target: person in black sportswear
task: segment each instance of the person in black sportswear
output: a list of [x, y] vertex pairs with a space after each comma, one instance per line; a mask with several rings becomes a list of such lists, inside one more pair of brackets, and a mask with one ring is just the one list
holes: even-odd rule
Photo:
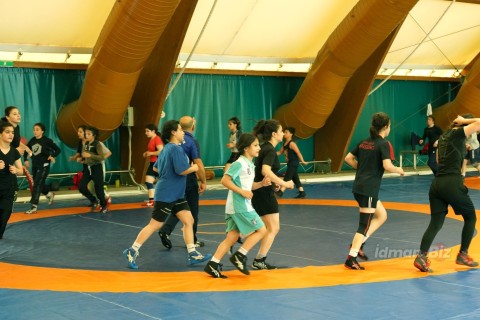
[[347, 154], [345, 161], [352, 167], [357, 170], [352, 190], [355, 199], [358, 203], [359, 207], [359, 226], [353, 238], [349, 253], [345, 262], [345, 267], [354, 270], [365, 270], [356, 260], [357, 256], [365, 260], [368, 259], [363, 252], [363, 243], [387, 220], [387, 213], [378, 196], [383, 174], [385, 170], [393, 173], [397, 173], [403, 176], [404, 172], [402, 168], [394, 166], [392, 162], [393, 157], [393, 149], [390, 143], [386, 138], [390, 132], [390, 118], [386, 113], [378, 112], [372, 116], [370, 131], [370, 136], [358, 143], [352, 151]]
[[253, 190], [252, 204], [255, 210], [262, 219], [267, 229], [267, 233], [262, 240], [258, 253], [252, 264], [252, 269], [258, 270], [265, 269], [274, 269], [278, 268], [265, 262], [268, 253], [280, 228], [280, 221], [278, 203], [274, 193], [282, 186], [293, 190], [294, 185], [293, 180], [285, 181], [276, 175], [280, 167], [280, 163], [275, 148], [278, 143], [282, 142], [284, 134], [280, 123], [276, 120], [270, 120], [261, 120], [254, 126], [254, 133], [262, 143], [260, 151], [255, 163], [255, 175], [254, 182], [259, 182], [268, 177], [272, 183], [272, 186], [266, 186]]
[[478, 262], [475, 262], [468, 254], [468, 250], [475, 231], [476, 217], [475, 209], [464, 182], [461, 173], [462, 164], [466, 151], [466, 137], [480, 130], [480, 118], [474, 118], [466, 119], [459, 115], [454, 121], [449, 129], [444, 132], [439, 139], [437, 156], [438, 162], [438, 172], [431, 184], [429, 192], [430, 212], [430, 222], [422, 238], [420, 246], [420, 252], [416, 257], [414, 261], [414, 266], [422, 272], [433, 272], [430, 268], [430, 261], [427, 256], [430, 247], [435, 237], [442, 227], [450, 205], [453, 209], [456, 215], [462, 215], [464, 221], [464, 225], [462, 230], [460, 250], [456, 259], [457, 264], [472, 267], [478, 266]]
[[19, 151], [11, 145], [14, 135], [14, 128], [12, 124], [8, 122], [0, 121], [0, 239], [2, 239], [9, 219], [13, 210], [13, 206], [18, 188], [17, 183], [17, 175], [19, 175], [23, 172], [22, 168], [21, 157]]
[[428, 141], [428, 165], [431, 169], [435, 176], [438, 170], [436, 158], [437, 143], [438, 139], [442, 133], [442, 129], [435, 125], [435, 118], [431, 115], [427, 117], [427, 126], [424, 130], [423, 137], [419, 140], [419, 144], [423, 144], [426, 138]]
[[50, 170], [50, 164], [55, 162], [55, 158], [61, 151], [59, 147], [49, 138], [44, 135], [45, 131], [45, 125], [41, 123], [36, 123], [33, 127], [33, 131], [34, 137], [29, 141], [27, 145], [30, 150], [32, 150], [32, 155], [24, 154], [24, 160], [25, 166], [28, 170], [30, 166], [30, 157], [31, 159], [31, 166], [34, 183], [33, 184], [32, 196], [30, 202], [32, 208], [26, 211], [27, 214], [33, 214], [37, 212], [40, 194], [44, 194], [49, 201], [49, 205], [53, 204], [54, 193], [50, 191], [50, 187], [44, 184]]

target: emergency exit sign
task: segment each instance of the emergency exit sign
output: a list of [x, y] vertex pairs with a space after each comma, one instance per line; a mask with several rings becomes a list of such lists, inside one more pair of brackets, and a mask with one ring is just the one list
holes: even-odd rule
[[0, 67], [12, 67], [14, 66], [14, 62], [12, 61], [1, 61], [0, 59]]

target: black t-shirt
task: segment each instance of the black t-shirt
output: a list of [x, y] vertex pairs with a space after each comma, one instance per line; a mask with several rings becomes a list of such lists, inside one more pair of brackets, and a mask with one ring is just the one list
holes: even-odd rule
[[[20, 133], [20, 128], [18, 124], [15, 128], [14, 126], [14, 136], [12, 141], [10, 145], [15, 148], [18, 148], [20, 145], [21, 138]], [[2, 121], [9, 123], [8, 119], [5, 117], [1, 118]]]
[[450, 129], [441, 135], [438, 141], [438, 149], [437, 153], [438, 159], [438, 169], [437, 176], [450, 174], [461, 175], [461, 170], [463, 161], [466, 151], [466, 143], [465, 145], [466, 138], [464, 128], [462, 127], [456, 129]]
[[382, 177], [384, 173], [383, 160], [388, 159], [392, 160], [394, 158], [393, 153], [393, 149], [389, 141], [379, 136], [374, 139], [368, 138], [360, 142], [351, 152], [357, 159], [358, 163], [357, 171], [353, 185], [352, 191], [365, 196], [378, 198], [379, 191]]
[[[255, 176], [254, 181], [257, 182], [264, 180], [264, 176], [262, 173], [262, 167], [264, 164], [270, 166], [273, 173], [276, 174], [280, 168], [280, 162], [277, 155], [276, 150], [270, 142], [267, 142], [262, 145], [260, 150], [259, 155], [256, 159], [255, 164]], [[258, 190], [266, 188], [267, 189], [271, 189], [271, 186], [269, 186], [256, 189]]]
[[422, 140], [428, 139], [429, 150], [432, 149], [433, 151], [433, 145], [439, 138], [442, 134], [442, 129], [439, 127], [435, 125], [432, 127], [426, 127], [424, 130], [423, 137], [422, 135]]
[[15, 161], [20, 159], [20, 154], [17, 149], [11, 146], [9, 151], [6, 155], [0, 150], [0, 160], [3, 160], [5, 164], [5, 168], [0, 171], [0, 189], [3, 190], [9, 189], [18, 190], [17, 181], [17, 176], [9, 171], [9, 165], [15, 166]]

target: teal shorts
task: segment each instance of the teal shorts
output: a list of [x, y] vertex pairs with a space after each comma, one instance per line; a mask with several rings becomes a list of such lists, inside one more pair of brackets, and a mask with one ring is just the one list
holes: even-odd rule
[[240, 234], [244, 235], [248, 235], [257, 230], [262, 228], [264, 225], [264, 223], [256, 212], [255, 210], [250, 212], [246, 212], [231, 214], [226, 214], [226, 232], [234, 230], [238, 230]]

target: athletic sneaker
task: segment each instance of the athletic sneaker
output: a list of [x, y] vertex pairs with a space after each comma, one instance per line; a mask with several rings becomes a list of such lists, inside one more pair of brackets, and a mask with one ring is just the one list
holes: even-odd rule
[[205, 243], [201, 241], [197, 240], [195, 243], [195, 247], [197, 248], [206, 246], [205, 245]]
[[346, 260], [344, 266], [349, 269], [356, 270], [364, 270], [365, 268], [363, 267], [357, 262], [356, 257], [353, 257], [349, 255]]
[[169, 235], [161, 231], [158, 232], [158, 233], [162, 243], [167, 249], [171, 249], [172, 247], [172, 243], [169, 237]]
[[254, 259], [253, 263], [252, 264], [252, 269], [257, 270], [270, 270], [277, 269], [277, 267], [273, 265], [271, 265], [265, 262], [266, 258], [267, 257], [264, 257], [260, 259]]
[[249, 275], [250, 273], [247, 267], [247, 257], [243, 254], [237, 251], [229, 259], [234, 266], [241, 272], [246, 275]]
[[106, 213], [108, 212], [108, 208], [106, 205], [105, 207], [101, 207], [100, 212], [105, 214]]
[[[370, 259], [368, 257], [365, 253], [363, 249], [364, 244], [362, 244], [358, 252], [358, 256], [356, 256], [362, 260], [366, 261]], [[353, 245], [350, 245], [350, 249], [352, 246]]]
[[302, 199], [306, 197], [306, 195], [305, 191], [300, 191], [296, 197], [294, 198], [298, 199]]
[[215, 278], [221, 278], [223, 279], [228, 277], [226, 276], [221, 273], [223, 265], [221, 263], [217, 263], [212, 261], [209, 261], [206, 265], [204, 269], [205, 272]]
[[456, 259], [456, 264], [463, 265], [470, 267], [476, 267], [479, 265], [477, 261], [476, 263], [466, 252], [459, 252]]
[[191, 265], [197, 264], [202, 262], [210, 260], [212, 256], [212, 254], [209, 254], [203, 255], [199, 252], [197, 251], [193, 251], [188, 254], [188, 263]]
[[47, 193], [46, 197], [48, 201], [48, 205], [52, 205], [54, 201], [55, 193], [51, 192], [48, 192], [48, 195]]
[[31, 209], [28, 210], [24, 213], [29, 214], [33, 214], [37, 213], [37, 206], [32, 206]]
[[139, 253], [132, 248], [131, 247], [123, 251], [123, 255], [124, 257], [127, 261], [128, 267], [132, 269], [138, 269], [138, 265], [136, 263], [136, 258], [138, 257]]
[[142, 204], [142, 206], [149, 207], [154, 207], [154, 200], [150, 200], [146, 201], [146, 202]]
[[[429, 272], [430, 274], [434, 270], [430, 269], [430, 267], [431, 262], [430, 261], [426, 254], [420, 253], [416, 256], [416, 257], [414, 261], [414, 266], [422, 272]], [[457, 264], [458, 262], [458, 256], [457, 258]]]
[[96, 210], [99, 206], [99, 204], [96, 200], [95, 202], [93, 202], [88, 206], [90, 207], [92, 212]]

